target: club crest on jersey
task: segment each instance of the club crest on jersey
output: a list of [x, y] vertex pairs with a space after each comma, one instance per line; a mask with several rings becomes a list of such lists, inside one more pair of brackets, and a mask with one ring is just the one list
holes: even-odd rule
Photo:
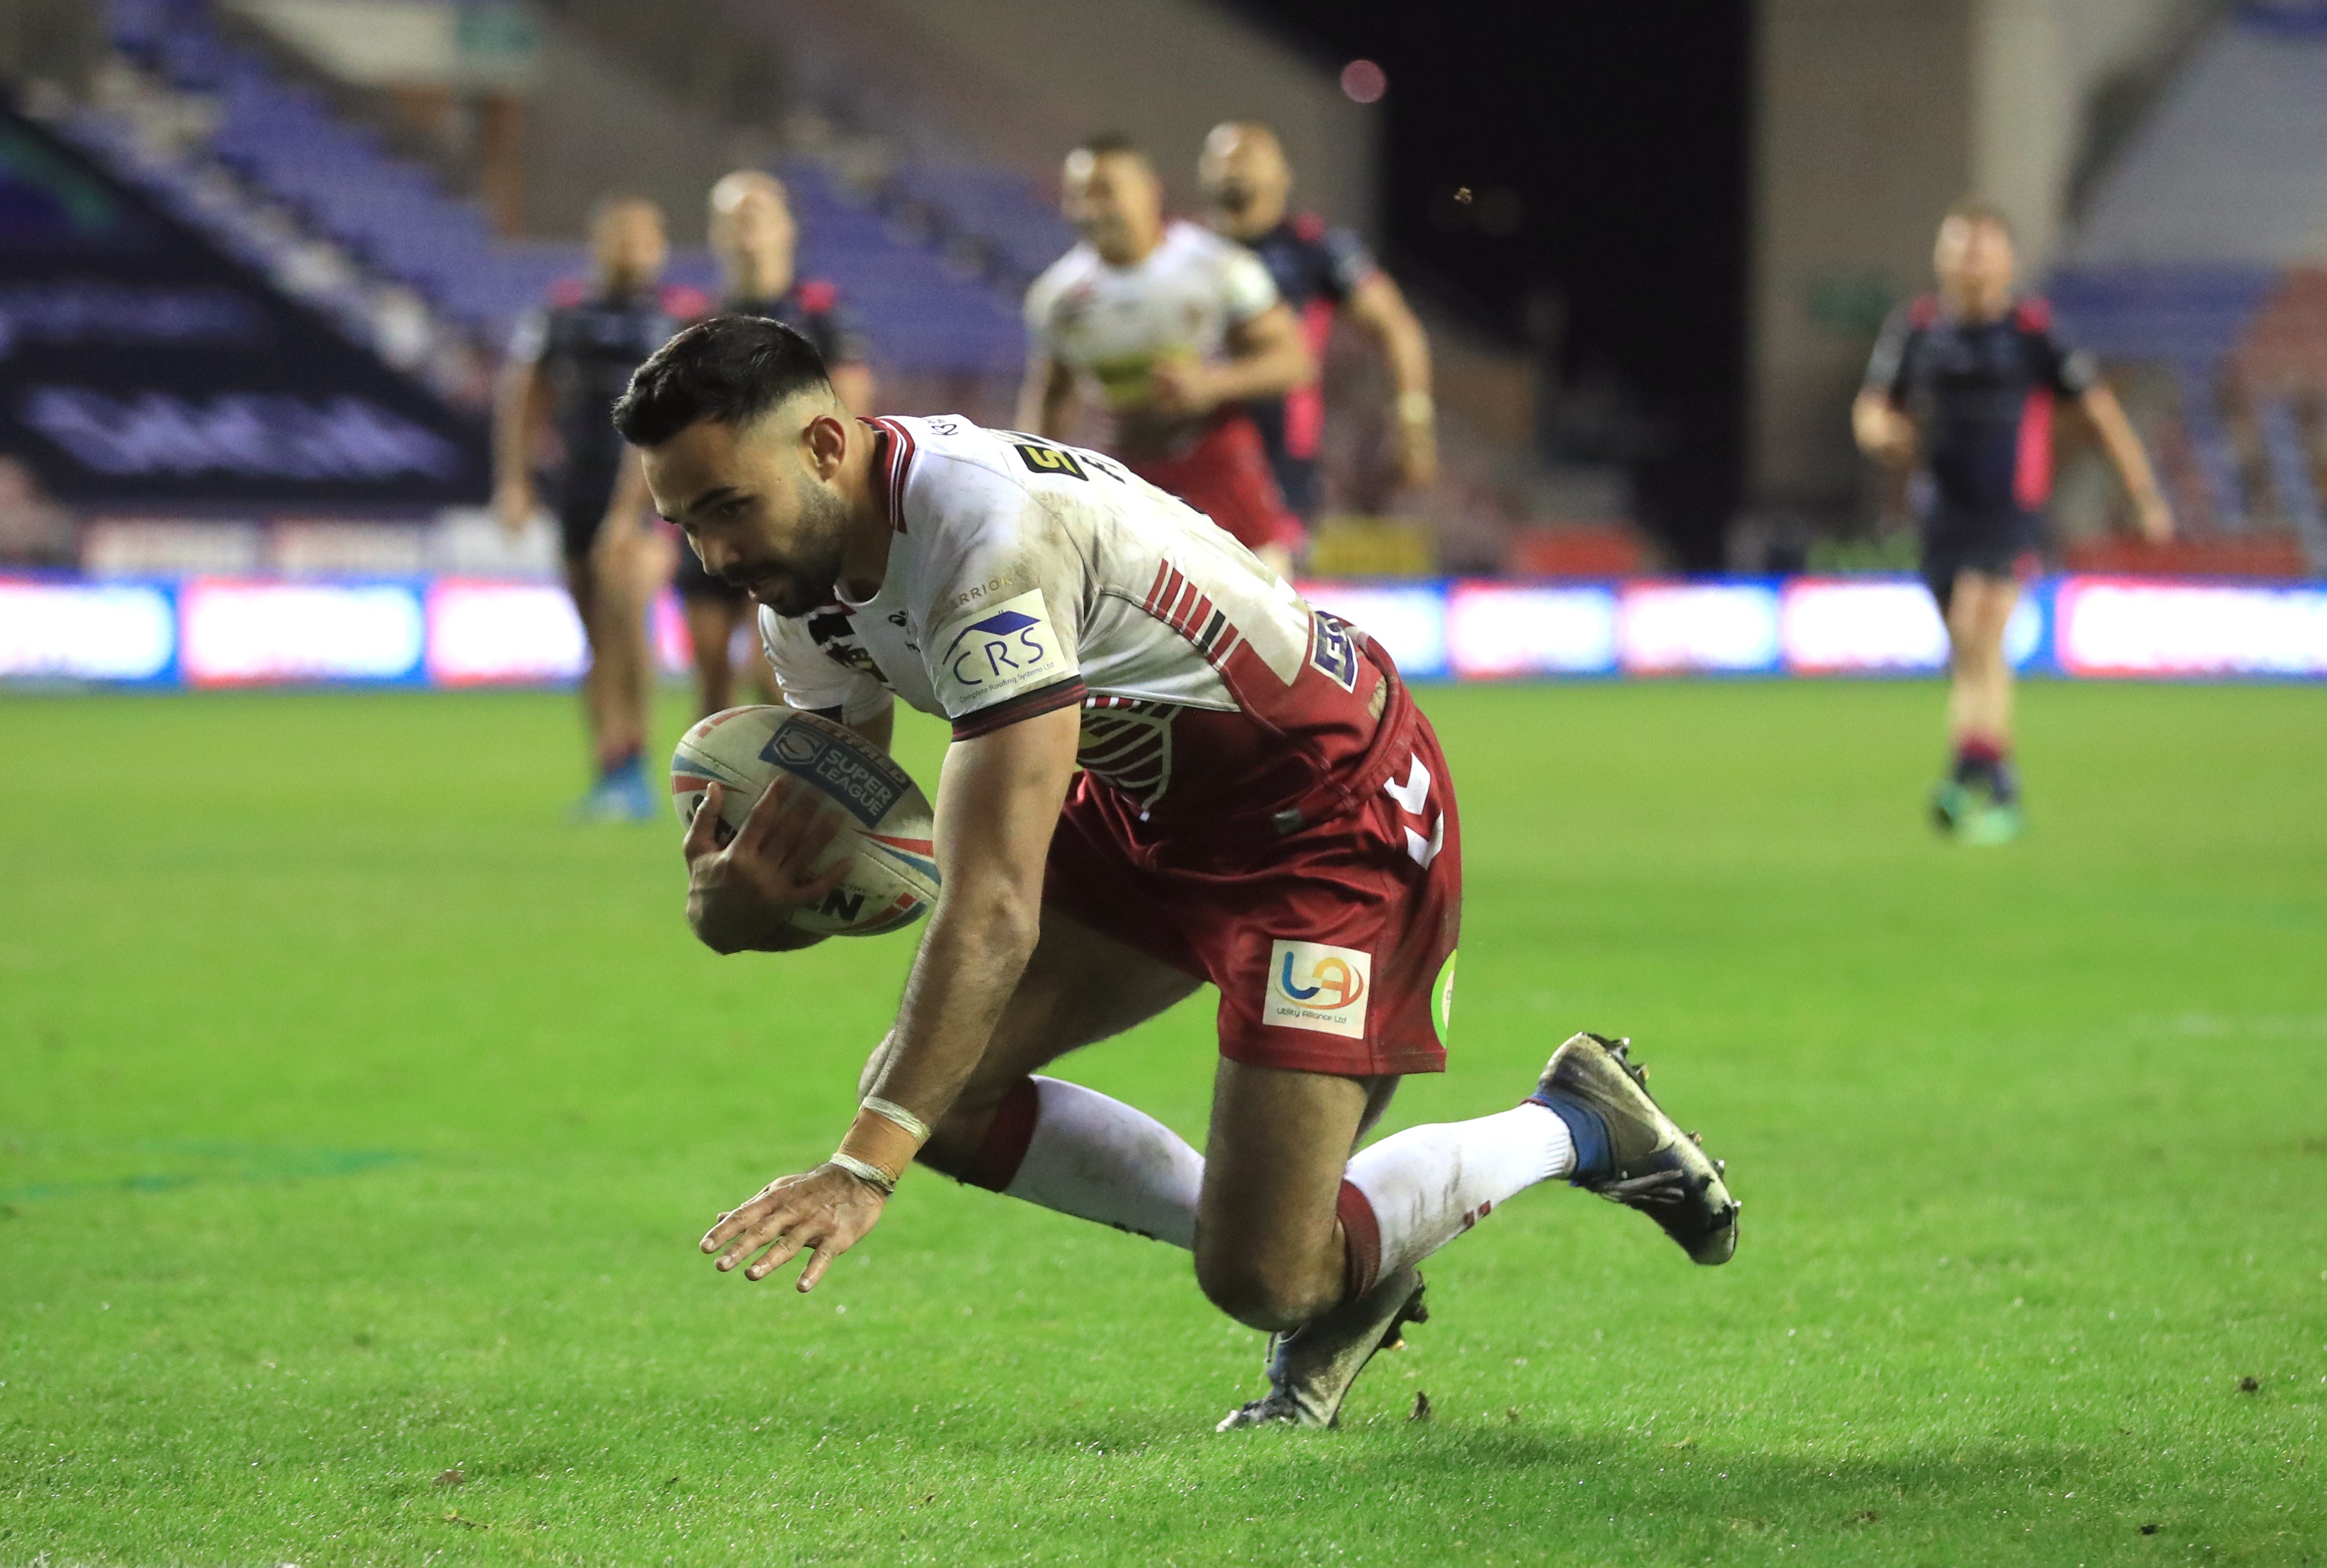
[[1353, 691], [1357, 677], [1359, 654], [1347, 623], [1324, 611], [1312, 610], [1315, 628], [1310, 662], [1346, 691]]
[[1018, 693], [1069, 677], [1073, 671], [1061, 640], [1050, 624], [1042, 592], [1034, 589], [985, 611], [954, 633], [936, 662], [961, 694], [980, 696]]
[[1307, 1030], [1354, 1039], [1363, 1039], [1370, 981], [1370, 955], [1360, 951], [1318, 943], [1277, 939], [1272, 945], [1263, 1017], [1266, 1025]]

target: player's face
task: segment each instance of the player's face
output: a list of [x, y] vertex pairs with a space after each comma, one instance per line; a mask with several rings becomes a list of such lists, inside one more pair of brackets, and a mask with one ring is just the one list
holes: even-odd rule
[[789, 264], [796, 247], [797, 227], [781, 188], [771, 181], [745, 186], [722, 207], [715, 206], [710, 233], [714, 245], [731, 261], [739, 257], [771, 257]]
[[659, 276], [668, 253], [660, 210], [648, 202], [622, 202], [602, 211], [593, 228], [593, 257], [601, 277], [614, 287], [633, 288], [650, 283]]
[[1223, 125], [1210, 135], [1198, 169], [1208, 200], [1231, 220], [1281, 209], [1290, 186], [1290, 172], [1276, 138], [1265, 132], [1236, 125]]
[[1079, 151], [1068, 158], [1062, 178], [1062, 210], [1069, 222], [1102, 254], [1119, 254], [1135, 250], [1161, 225], [1161, 185], [1142, 158], [1120, 153], [1094, 157]]
[[708, 572], [745, 591], [785, 618], [801, 616], [834, 601], [843, 565], [848, 510], [843, 499], [808, 463], [802, 408], [792, 404], [742, 427], [705, 420], [642, 454], [648, 485], [660, 514], [681, 527]]
[[1960, 308], [1978, 317], [1994, 314], [2008, 302], [2014, 279], [2015, 261], [2012, 238], [2001, 223], [1958, 217], [1942, 223], [1934, 254], [1935, 272], [1943, 292]]

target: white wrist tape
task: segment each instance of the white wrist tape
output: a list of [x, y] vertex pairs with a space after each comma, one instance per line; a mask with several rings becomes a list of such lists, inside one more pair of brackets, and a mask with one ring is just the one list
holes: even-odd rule
[[891, 1101], [876, 1097], [867, 1097], [860, 1102], [860, 1108], [887, 1119], [910, 1134], [919, 1142], [926, 1143], [931, 1135], [931, 1129], [911, 1111]]
[[843, 1153], [836, 1153], [829, 1158], [828, 1162], [862, 1181], [887, 1196], [893, 1195], [897, 1179], [877, 1165]]

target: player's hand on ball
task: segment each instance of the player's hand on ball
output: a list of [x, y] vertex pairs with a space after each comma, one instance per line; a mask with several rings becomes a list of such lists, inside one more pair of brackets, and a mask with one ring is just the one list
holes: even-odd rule
[[1155, 364], [1150, 370], [1150, 410], [1165, 417], [1192, 417], [1209, 413], [1220, 401], [1209, 368], [1200, 361], [1173, 359]]
[[834, 1260], [869, 1231], [881, 1217], [886, 1198], [876, 1187], [836, 1166], [827, 1164], [808, 1172], [779, 1179], [743, 1206], [722, 1216], [700, 1245], [706, 1254], [718, 1253], [715, 1267], [724, 1274], [742, 1265], [745, 1279], [759, 1282], [804, 1249], [812, 1253], [795, 1286], [801, 1293], [812, 1290]]
[[818, 903], [843, 882], [852, 863], [846, 857], [819, 871], [816, 868], [841, 830], [841, 817], [813, 789], [786, 776], [771, 784], [727, 844], [719, 843], [723, 789], [715, 782], [708, 786], [681, 846], [689, 869], [688, 919], [700, 939], [715, 951], [774, 950], [806, 945], [806, 940], [787, 923], [792, 910]]

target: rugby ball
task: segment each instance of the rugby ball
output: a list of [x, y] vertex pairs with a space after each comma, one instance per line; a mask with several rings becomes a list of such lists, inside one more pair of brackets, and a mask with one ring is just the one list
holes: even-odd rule
[[788, 775], [807, 783], [841, 810], [843, 827], [818, 867], [854, 858], [845, 880], [817, 905], [798, 910], [789, 923], [803, 932], [835, 936], [871, 936], [899, 929], [919, 918], [939, 897], [939, 877], [932, 849], [932, 807], [909, 775], [889, 757], [842, 725], [812, 714], [780, 706], [744, 706], [716, 713], [689, 728], [676, 748], [671, 765], [672, 801], [683, 824], [691, 824], [713, 781], [723, 786], [718, 842], [728, 843], [771, 783]]

